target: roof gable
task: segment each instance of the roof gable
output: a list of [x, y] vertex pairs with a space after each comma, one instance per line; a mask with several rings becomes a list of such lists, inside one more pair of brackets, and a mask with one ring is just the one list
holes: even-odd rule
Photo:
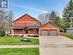
[[14, 21], [14, 22], [19, 21], [35, 21], [39, 22], [39, 21], [27, 14], [26, 14], [22, 16]]
[[53, 28], [54, 29], [58, 29], [58, 27], [56, 27], [56, 26], [49, 23], [47, 23], [40, 28], [42, 29], [47, 29], [45, 28], [52, 29]]
[[27, 14], [26, 14], [22, 16], [13, 22], [13, 26], [32, 26], [34, 23], [36, 26], [40, 26], [41, 24], [39, 21], [32, 17]]

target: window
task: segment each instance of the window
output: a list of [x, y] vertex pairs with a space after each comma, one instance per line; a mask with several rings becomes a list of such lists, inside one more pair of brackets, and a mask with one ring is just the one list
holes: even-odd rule
[[34, 24], [33, 22], [32, 26], [36, 26], [35, 22]]

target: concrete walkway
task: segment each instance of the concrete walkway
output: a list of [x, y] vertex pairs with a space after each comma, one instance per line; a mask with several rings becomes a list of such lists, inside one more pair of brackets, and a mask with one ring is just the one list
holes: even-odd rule
[[39, 48], [39, 45], [0, 45], [0, 48]]
[[39, 37], [40, 41], [40, 55], [73, 55], [73, 40], [70, 39], [63, 36], [41, 36]]

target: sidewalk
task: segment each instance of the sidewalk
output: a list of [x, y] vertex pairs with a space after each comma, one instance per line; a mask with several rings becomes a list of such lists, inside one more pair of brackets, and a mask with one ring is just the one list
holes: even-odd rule
[[0, 48], [39, 48], [39, 45], [0, 45]]

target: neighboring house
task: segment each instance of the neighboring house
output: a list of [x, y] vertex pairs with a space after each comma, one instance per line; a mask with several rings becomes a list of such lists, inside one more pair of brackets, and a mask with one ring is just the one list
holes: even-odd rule
[[73, 26], [71, 24], [70, 27], [67, 28], [67, 33], [71, 34], [72, 36], [73, 34]]
[[[13, 29], [12, 34], [17, 35], [31, 34], [35, 34], [38, 35], [36, 34], [41, 35], [45, 36], [43, 35], [50, 36], [56, 36], [60, 34], [60, 32], [59, 28], [51, 24], [49, 23], [51, 22], [46, 23], [45, 25], [41, 26], [41, 23], [39, 21], [32, 17], [27, 14], [26, 14], [22, 16], [13, 22]], [[51, 21], [52, 21], [52, 20], [51, 19]]]
[[22, 16], [13, 22], [13, 32], [11, 32], [15, 35], [28, 34], [39, 34], [39, 30], [41, 23], [39, 21], [27, 14], [26, 14]]

